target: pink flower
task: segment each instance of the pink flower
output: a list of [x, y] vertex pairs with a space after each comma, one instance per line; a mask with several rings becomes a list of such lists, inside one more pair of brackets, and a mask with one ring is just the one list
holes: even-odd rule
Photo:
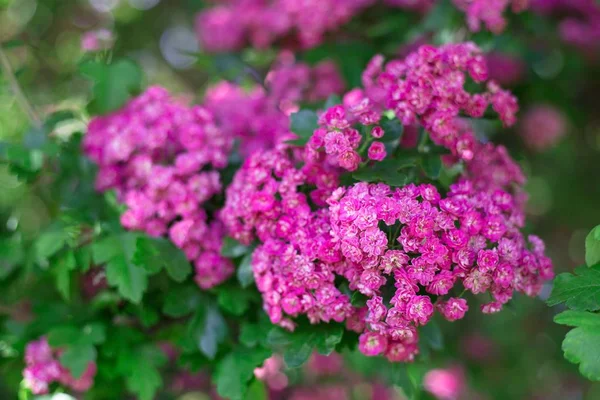
[[564, 115], [557, 109], [553, 106], [539, 105], [527, 111], [522, 119], [519, 132], [528, 147], [536, 151], [543, 151], [550, 148], [560, 141], [566, 132], [566, 123]]
[[450, 321], [455, 321], [463, 318], [468, 310], [468, 306], [466, 300], [461, 298], [449, 298], [448, 300], [436, 303], [436, 307], [445, 318]]
[[374, 141], [370, 146], [368, 150], [368, 158], [375, 161], [382, 161], [386, 156], [386, 151], [385, 146], [382, 142]]
[[367, 332], [362, 334], [359, 338], [359, 350], [364, 354], [368, 356], [376, 356], [380, 354], [385, 353], [388, 345], [386, 337], [379, 334], [375, 332]]
[[459, 368], [452, 368], [450, 369], [435, 369], [431, 370], [425, 375], [423, 384], [425, 389], [432, 394], [439, 400], [458, 400], [463, 392], [465, 385], [463, 371]]

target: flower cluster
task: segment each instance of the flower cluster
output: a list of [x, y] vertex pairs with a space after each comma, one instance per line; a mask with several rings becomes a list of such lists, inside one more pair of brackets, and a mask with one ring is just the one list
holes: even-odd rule
[[524, 114], [519, 127], [519, 132], [528, 147], [536, 151], [543, 151], [553, 146], [566, 134], [567, 124], [564, 115], [555, 107], [548, 105], [539, 105], [530, 109]]
[[44, 394], [48, 393], [49, 385], [55, 381], [78, 392], [87, 391], [92, 385], [97, 368], [95, 363], [90, 362], [87, 366], [81, 377], [75, 379], [72, 375], [66, 368], [61, 365], [57, 358], [61, 351], [54, 350], [50, 347], [46, 338], [42, 336], [39, 340], [28, 343], [25, 352], [25, 359], [26, 365], [23, 374], [26, 386], [35, 394]]
[[[348, 189], [338, 189], [329, 200], [333, 250], [340, 250], [343, 257], [351, 262], [350, 267], [340, 271], [349, 280], [351, 289], [359, 291], [368, 297], [365, 321], [367, 326], [353, 323], [352, 328], [358, 331], [366, 329], [361, 337], [360, 348], [367, 355], [385, 354], [391, 360], [409, 361], [417, 351], [415, 326], [426, 325], [436, 308], [447, 320], [455, 320], [463, 317], [468, 308], [466, 300], [452, 295], [452, 290], [458, 282], [467, 290], [475, 294], [489, 291], [494, 301], [481, 306], [484, 313], [497, 312], [510, 300], [514, 291], [519, 291], [531, 296], [539, 292], [544, 281], [552, 278], [552, 263], [543, 253], [543, 243], [532, 235], [529, 240], [532, 250], [519, 230], [523, 223], [523, 214], [510, 194], [499, 189], [491, 191], [476, 190], [470, 181], [462, 180], [451, 186], [448, 196], [442, 197], [433, 185], [407, 186], [393, 191], [388, 185], [359, 183]], [[429, 295], [437, 296], [435, 305]]]
[[202, 205], [222, 190], [218, 170], [226, 166], [233, 139], [224, 135], [216, 125], [212, 114], [204, 108], [198, 106], [190, 107], [172, 99], [163, 88], [153, 87], [127, 104], [122, 110], [108, 116], [98, 117], [91, 121], [84, 143], [84, 151], [99, 167], [96, 185], [99, 191], [114, 189], [118, 197], [128, 208], [121, 216], [121, 224], [127, 229], [143, 231], [152, 236], [168, 235], [172, 242], [184, 251], [188, 259], [194, 263], [196, 270], [196, 282], [203, 288], [211, 287], [221, 282], [229, 276], [233, 269], [231, 262], [219, 255], [223, 234], [223, 228], [218, 220], [212, 221]]
[[471, 31], [480, 31], [482, 22], [491, 32], [498, 34], [502, 32], [506, 26], [506, 21], [503, 15], [506, 9], [510, 6], [513, 12], [518, 13], [528, 8], [529, 0], [453, 0], [455, 6], [466, 13], [467, 25]]
[[238, 85], [223, 81], [212, 87], [207, 91], [203, 105], [214, 115], [218, 125], [226, 136], [240, 139], [240, 152], [245, 157], [255, 152], [270, 149], [289, 136], [289, 114], [298, 110], [299, 103], [305, 101], [314, 102], [326, 99], [329, 95], [339, 93], [343, 90], [344, 84], [333, 62], [325, 61], [313, 67], [303, 63], [296, 63], [290, 53], [284, 52], [278, 57], [277, 64], [268, 74], [265, 81], [266, 89], [262, 87], [255, 87], [248, 92]]
[[[552, 263], [544, 254], [544, 244], [532, 235], [527, 241], [520, 231], [524, 224], [523, 173], [503, 147], [480, 143], [467, 123], [459, 118], [461, 111], [474, 117], [481, 116], [490, 103], [507, 125], [513, 123], [517, 106], [514, 97], [490, 81], [486, 93], [471, 95], [464, 90], [466, 70], [474, 81], [484, 81], [486, 76], [485, 62], [478, 49], [468, 43], [437, 48], [423, 46], [404, 61], [389, 62], [383, 70], [383, 59], [375, 58], [362, 76], [366, 89], [355, 89], [344, 96], [344, 104], [332, 107], [321, 113], [318, 127], [304, 149], [281, 146], [276, 150], [252, 156], [238, 172], [227, 191], [226, 204], [220, 216], [230, 235], [245, 244], [259, 240], [251, 262], [255, 279], [271, 322], [294, 329], [294, 317], [305, 314], [311, 322], [345, 321], [347, 328], [360, 333], [359, 348], [366, 355], [385, 355], [390, 361], [411, 361], [418, 352], [418, 326], [427, 324], [435, 310], [451, 321], [462, 318], [469, 307], [466, 300], [456, 292], [463, 289], [474, 294], [489, 293], [493, 300], [481, 307], [484, 313], [498, 312], [516, 291], [536, 296], [544, 282], [553, 276]], [[466, 162], [463, 175], [444, 196], [432, 184], [410, 185], [395, 189], [385, 184], [357, 183], [350, 187], [339, 187], [342, 172], [355, 170], [363, 160], [361, 154], [370, 142], [386, 135], [380, 124], [383, 111], [389, 108], [404, 122], [425, 127], [435, 142], [449, 148], [455, 157]], [[367, 297], [366, 307], [350, 307], [348, 294], [339, 284], [343, 281], [353, 291]], [[369, 148], [369, 159], [379, 161], [386, 155], [376, 157]]]
[[277, 41], [284, 40], [291, 40], [293, 45], [305, 48], [314, 46], [320, 43], [327, 32], [334, 31], [341, 25], [347, 22], [358, 12], [367, 6], [375, 2], [375, 0], [277, 0], [273, 1], [257, 0], [231, 0], [200, 13], [196, 21], [196, 31], [204, 50], [213, 52], [237, 50], [249, 43], [256, 48], [265, 48]]
[[331, 254], [326, 244], [330, 240], [327, 213], [323, 210], [314, 212], [311, 206], [324, 207], [326, 199], [339, 184], [337, 173], [325, 166], [308, 162], [299, 169], [294, 165], [303, 159], [282, 145], [274, 150], [255, 154], [246, 161], [234, 178], [226, 193], [226, 203], [220, 214], [221, 219], [232, 237], [245, 244], [250, 244], [256, 237], [261, 243], [253, 253], [252, 266], [258, 290], [262, 293], [265, 310], [273, 323], [293, 329], [294, 324], [287, 316], [295, 317], [303, 313], [314, 323], [333, 320], [341, 322], [350, 314], [349, 299], [334, 286], [333, 263], [339, 258], [339, 254]]

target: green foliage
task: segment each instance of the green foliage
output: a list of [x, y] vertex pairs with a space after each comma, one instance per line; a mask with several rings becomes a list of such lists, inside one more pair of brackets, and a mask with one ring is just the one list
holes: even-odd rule
[[574, 274], [566, 273], [561, 274], [556, 277], [551, 295], [547, 302], [551, 306], [563, 303], [568, 307], [575, 310], [579, 310], [596, 311], [600, 309], [600, 264], [590, 267], [581, 266], [575, 269]]
[[585, 242], [585, 256], [586, 264], [590, 267], [599, 263], [600, 263], [600, 225], [594, 228], [587, 236]]
[[579, 369], [582, 375], [591, 380], [600, 381], [600, 315], [594, 313], [582, 311], [565, 311], [554, 318], [555, 323], [576, 327], [568, 332], [563, 342], [562, 347], [566, 359], [571, 362], [579, 365]]
[[72, 375], [76, 378], [80, 377], [87, 367], [89, 363], [95, 361], [97, 353], [95, 346], [102, 344], [106, 339], [105, 328], [101, 323], [86, 324], [82, 329], [71, 326], [65, 326], [52, 329], [48, 334], [48, 341], [51, 346], [64, 349], [59, 359], [62, 365], [69, 369]]
[[318, 127], [318, 118], [316, 112], [309, 110], [301, 110], [290, 115], [290, 130], [298, 136], [298, 138], [288, 142], [295, 145], [302, 145], [306, 144], [314, 132]]
[[141, 400], [153, 400], [159, 388], [162, 387], [163, 383], [159, 369], [166, 361], [165, 355], [157, 348], [150, 346], [142, 346], [137, 348], [128, 350], [123, 348], [119, 353], [117, 368], [120, 374], [125, 377], [127, 389]]
[[188, 277], [191, 272], [191, 266], [184, 253], [169, 241], [165, 239], [150, 238], [146, 237], [138, 237], [136, 244], [136, 249], [133, 258], [134, 264], [142, 267], [150, 274], [155, 274], [159, 272], [164, 268], [170, 277], [177, 282], [182, 282]]
[[366, 166], [361, 168], [352, 175], [354, 179], [366, 182], [381, 182], [396, 187], [403, 186], [413, 181], [414, 177], [414, 170], [413, 168], [416, 164], [418, 158], [411, 156], [407, 156], [400, 159], [386, 159], [371, 166]]
[[124, 105], [131, 95], [135, 94], [141, 90], [142, 77], [142, 73], [139, 67], [131, 61], [127, 60], [119, 60], [109, 65], [100, 62], [90, 61], [84, 63], [79, 67], [82, 74], [93, 82], [93, 100], [89, 107], [93, 113], [101, 114], [105, 114], [115, 110]]
[[267, 342], [270, 346], [282, 353], [286, 365], [291, 368], [296, 368], [302, 366], [308, 359], [314, 350], [323, 355], [328, 355], [332, 353], [336, 347], [341, 342], [344, 333], [343, 326], [334, 323], [305, 327], [298, 327], [294, 332], [290, 332], [278, 327], [272, 328], [268, 335]]
[[148, 282], [148, 274], [145, 269], [137, 265], [133, 261], [133, 257], [136, 250], [136, 243], [139, 236], [133, 233], [122, 233], [109, 236], [96, 242], [92, 246], [93, 259], [97, 264], [106, 264], [106, 275], [109, 285], [116, 287], [121, 295], [134, 303], [140, 303], [143, 295], [147, 288]]
[[253, 377], [255, 368], [261, 365], [271, 354], [270, 350], [260, 347], [249, 348], [242, 346], [238, 346], [217, 364], [214, 380], [217, 387], [217, 391], [220, 396], [233, 400], [240, 400], [244, 399], [250, 381]]

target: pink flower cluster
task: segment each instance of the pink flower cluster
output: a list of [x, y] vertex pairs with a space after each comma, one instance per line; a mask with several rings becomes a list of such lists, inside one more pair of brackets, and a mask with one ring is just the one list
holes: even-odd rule
[[529, 0], [453, 0], [455, 6], [466, 13], [467, 23], [470, 30], [476, 32], [481, 29], [481, 24], [484, 23], [487, 29], [496, 34], [502, 33], [506, 26], [506, 21], [503, 15], [506, 9], [510, 6], [513, 12], [517, 13], [526, 9], [529, 4]]
[[204, 50], [212, 52], [238, 50], [249, 43], [256, 48], [265, 48], [277, 41], [286, 41], [291, 42], [291, 47], [298, 47], [307, 48], [319, 44], [327, 32], [335, 31], [339, 26], [347, 22], [358, 12], [376, 0], [276, 0], [272, 1], [260, 0], [228, 0], [199, 14], [196, 21], [196, 31]]
[[[347, 328], [360, 333], [359, 348], [366, 356], [385, 355], [390, 361], [411, 361], [418, 351], [418, 326], [427, 324], [435, 310], [451, 321], [462, 318], [469, 307], [458, 291], [465, 289], [475, 294], [489, 293], [493, 300], [481, 307], [484, 313], [498, 312], [516, 291], [536, 296], [544, 282], [553, 276], [552, 263], [544, 254], [544, 244], [535, 235], [525, 239], [520, 231], [524, 223], [522, 186], [525, 178], [504, 147], [479, 143], [469, 126], [458, 118], [461, 111], [474, 117], [481, 116], [490, 102], [505, 124], [514, 124], [515, 98], [491, 81], [485, 94], [471, 95], [464, 90], [466, 70], [476, 82], [485, 80], [485, 63], [477, 48], [468, 43], [437, 48], [423, 46], [404, 61], [390, 62], [383, 71], [383, 60], [375, 58], [364, 73], [365, 90], [355, 89], [344, 96], [344, 105], [332, 107], [321, 114], [318, 128], [304, 149], [279, 146], [275, 151], [252, 155], [238, 172], [226, 194], [226, 204], [220, 216], [230, 235], [245, 244], [258, 240], [252, 263], [256, 284], [263, 297], [264, 308], [273, 323], [293, 330], [295, 316], [306, 315], [311, 322], [345, 321]], [[404, 123], [423, 124], [435, 142], [451, 149], [455, 157], [465, 161], [465, 173], [444, 197], [433, 185], [425, 184], [394, 189], [384, 184], [357, 183], [348, 188], [338, 186], [343, 170], [354, 171], [362, 161], [361, 154], [367, 143], [386, 134], [378, 124], [385, 108], [391, 108]], [[348, 288], [367, 297], [366, 307], [352, 308], [347, 293], [335, 284], [341, 280], [348, 282]], [[357, 124], [367, 138], [358, 150], [362, 140]]]
[[[361, 350], [368, 355], [385, 354], [391, 360], [402, 361], [411, 360], [417, 350], [415, 326], [426, 324], [433, 314], [434, 306], [428, 294], [437, 296], [435, 307], [448, 320], [461, 319], [468, 308], [466, 300], [452, 296], [451, 292], [457, 283], [475, 294], [490, 291], [493, 301], [481, 307], [484, 313], [498, 312], [510, 299], [514, 290], [536, 296], [544, 281], [552, 278], [552, 263], [543, 253], [543, 245], [537, 237], [530, 237], [531, 251], [519, 230], [523, 223], [523, 212], [514, 205], [514, 199], [510, 194], [499, 189], [492, 191], [477, 191], [469, 180], [463, 180], [451, 187], [447, 196], [443, 198], [432, 185], [410, 185], [394, 191], [386, 185], [359, 183], [348, 189], [338, 189], [329, 200], [334, 250], [340, 250], [352, 266], [341, 272], [350, 281], [350, 288], [368, 296], [365, 333], [361, 336]], [[360, 331], [364, 326], [353, 324], [353, 329]], [[391, 292], [387, 285], [391, 281], [394, 288]], [[393, 296], [384, 300], [385, 292]]]
[[39, 340], [28, 343], [25, 352], [25, 358], [26, 366], [23, 372], [24, 379], [27, 387], [35, 394], [44, 394], [48, 393], [49, 385], [55, 381], [78, 392], [83, 392], [88, 390], [92, 385], [97, 368], [95, 363], [90, 362], [81, 377], [75, 379], [70, 372], [60, 364], [57, 358], [61, 352], [50, 347], [46, 338], [42, 336]]
[[263, 307], [273, 323], [292, 329], [295, 325], [287, 316], [295, 317], [303, 313], [314, 323], [321, 321], [343, 321], [351, 312], [350, 300], [337, 289], [334, 283], [333, 263], [337, 260], [338, 254], [331, 254], [327, 245], [330, 238], [326, 210], [314, 211], [310, 206], [325, 207], [325, 201], [339, 184], [337, 173], [326, 166], [308, 162], [298, 169], [294, 165], [302, 159], [282, 145], [274, 150], [256, 154], [249, 158], [237, 173], [226, 193], [226, 203], [220, 214], [221, 219], [232, 237], [245, 244], [249, 244], [256, 238], [262, 243], [253, 251], [252, 266], [257, 287], [263, 296]]
[[256, 87], [247, 92], [238, 85], [223, 81], [208, 90], [203, 104], [214, 115], [218, 125], [226, 136], [240, 139], [240, 152], [245, 157], [255, 152], [272, 148], [286, 138], [290, 138], [289, 127], [289, 114], [298, 110], [300, 101], [314, 102], [327, 99], [329, 95], [343, 92], [344, 84], [334, 63], [326, 61], [312, 67], [302, 63], [295, 63], [292, 53], [284, 52], [279, 56], [275, 67], [267, 75], [265, 84], [266, 88]]
[[197, 284], [203, 288], [209, 288], [225, 280], [234, 271], [230, 260], [221, 257], [219, 253], [224, 232], [219, 221], [210, 219], [202, 205], [222, 190], [218, 169], [225, 167], [234, 140], [226, 136], [216, 125], [212, 114], [204, 108], [198, 106], [190, 107], [171, 98], [165, 89], [153, 87], [138, 97], [129, 102], [123, 109], [108, 116], [98, 117], [91, 121], [84, 142], [84, 151], [99, 167], [96, 185], [99, 191], [115, 189], [119, 200], [128, 207], [121, 217], [121, 223], [126, 229], [143, 231], [152, 236], [168, 236], [175, 245], [183, 250], [188, 259], [195, 264]]
[[556, 107], [548, 105], [539, 105], [532, 108], [525, 113], [519, 127], [519, 132], [528, 147], [536, 151], [543, 151], [550, 148], [560, 141], [561, 138], [566, 134], [567, 124], [564, 115]]
[[460, 399], [464, 392], [466, 387], [464, 372], [461, 367], [456, 367], [441, 369], [434, 369], [427, 372], [424, 377], [424, 388], [439, 400], [456, 400]]
[[559, 16], [561, 20], [559, 27], [559, 33], [563, 40], [583, 50], [588, 52], [595, 57], [600, 47], [600, 6], [596, 0], [532, 0], [532, 9], [538, 13], [546, 15], [550, 14]]
[[[472, 42], [436, 46], [424, 45], [403, 60], [396, 60], [389, 62], [384, 66], [383, 56], [375, 56], [364, 72], [362, 78], [364, 87], [362, 103], [377, 105], [383, 108], [393, 110], [404, 125], [420, 124], [428, 131], [433, 142], [449, 149], [457, 157], [467, 161], [473, 158], [476, 144], [472, 133], [464, 134], [464, 124], [460, 123], [458, 117], [465, 116], [476, 118], [482, 117], [490, 104], [505, 125], [510, 126], [515, 123], [518, 106], [516, 98], [493, 81], [487, 81], [487, 90], [482, 93], [471, 94], [465, 88], [467, 76], [477, 83], [485, 82], [488, 77], [486, 62], [481, 50]], [[360, 98], [361, 90], [356, 90], [352, 96]]]

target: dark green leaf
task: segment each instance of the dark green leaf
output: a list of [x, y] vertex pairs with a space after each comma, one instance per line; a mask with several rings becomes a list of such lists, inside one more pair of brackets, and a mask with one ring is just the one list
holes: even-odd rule
[[429, 347], [435, 350], [441, 350], [443, 347], [443, 336], [438, 324], [433, 320], [432, 320], [427, 324], [420, 328], [420, 336], [425, 342]]
[[71, 275], [71, 271], [76, 268], [76, 261], [73, 252], [69, 251], [57, 261], [56, 265], [52, 268], [56, 278], [56, 283], [57, 289], [66, 301], [70, 301]]
[[124, 376], [128, 390], [136, 395], [139, 400], [153, 400], [158, 390], [163, 384], [160, 372], [158, 368], [166, 362], [165, 356], [158, 348], [147, 346], [132, 351], [120, 350], [118, 366], [120, 373]]
[[198, 310], [194, 318], [190, 321], [189, 332], [197, 348], [209, 359], [214, 359], [217, 353], [219, 345], [224, 341], [228, 331], [226, 323], [218, 308], [210, 304], [206, 304]]
[[395, 119], [390, 119], [384, 118], [381, 125], [385, 132], [384, 137], [381, 139], [385, 142], [389, 142], [393, 141], [398, 140], [402, 137], [403, 131], [403, 126], [398, 119], [394, 118]]
[[219, 288], [218, 299], [219, 306], [231, 314], [239, 316], [243, 314], [249, 308], [251, 299], [254, 297], [253, 292], [242, 290], [235, 286], [227, 285]]
[[353, 174], [353, 178], [360, 181], [369, 182], [382, 182], [392, 186], [404, 186], [413, 180], [413, 171], [410, 169], [416, 165], [416, 157], [408, 156], [401, 159], [387, 159], [370, 166], [365, 166]]
[[94, 261], [99, 264], [106, 263], [106, 276], [108, 284], [117, 288], [122, 296], [134, 303], [139, 303], [147, 287], [147, 272], [142, 268], [134, 264], [132, 260], [136, 245], [137, 235], [130, 233], [125, 233], [117, 235], [113, 235], [92, 244], [92, 250]]
[[442, 165], [441, 157], [436, 154], [430, 154], [423, 157], [422, 162], [422, 167], [426, 175], [431, 179], [437, 180], [440, 176]]
[[184, 281], [191, 272], [191, 265], [183, 252], [166, 239], [161, 239], [145, 237], [141, 237], [137, 239], [136, 250], [133, 257], [133, 261], [136, 265], [144, 267], [148, 273], [154, 274], [165, 268], [170, 277], [175, 281], [180, 282]]
[[586, 264], [591, 267], [596, 264], [600, 263], [600, 225], [594, 228], [587, 236], [585, 242], [585, 256]]
[[326, 110], [336, 105], [342, 104], [342, 100], [339, 95], [335, 94], [331, 94], [327, 99], [324, 105], [324, 109]]
[[367, 299], [369, 298], [358, 291], [356, 291], [352, 293], [351, 300], [351, 304], [355, 307], [364, 307], [366, 304]]
[[318, 117], [315, 111], [309, 110], [301, 110], [290, 115], [290, 119], [291, 121], [290, 130], [298, 136], [298, 138], [289, 142], [296, 145], [303, 145], [308, 141], [318, 127]]
[[561, 274], [556, 277], [551, 295], [547, 302], [551, 306], [564, 302], [567, 307], [577, 310], [582, 310], [595, 311], [600, 309], [600, 264], [590, 267], [580, 267], [575, 269], [574, 274], [566, 273]]
[[250, 349], [240, 346], [230, 353], [217, 364], [216, 371], [214, 377], [218, 394], [225, 398], [233, 400], [241, 400], [245, 398], [249, 383], [254, 375], [254, 369], [260, 366], [271, 354], [269, 350], [259, 347]]
[[198, 288], [194, 286], [186, 286], [182, 288], [177, 287], [167, 293], [162, 310], [164, 314], [176, 318], [182, 317], [188, 315], [198, 308], [202, 300], [201, 295]]

